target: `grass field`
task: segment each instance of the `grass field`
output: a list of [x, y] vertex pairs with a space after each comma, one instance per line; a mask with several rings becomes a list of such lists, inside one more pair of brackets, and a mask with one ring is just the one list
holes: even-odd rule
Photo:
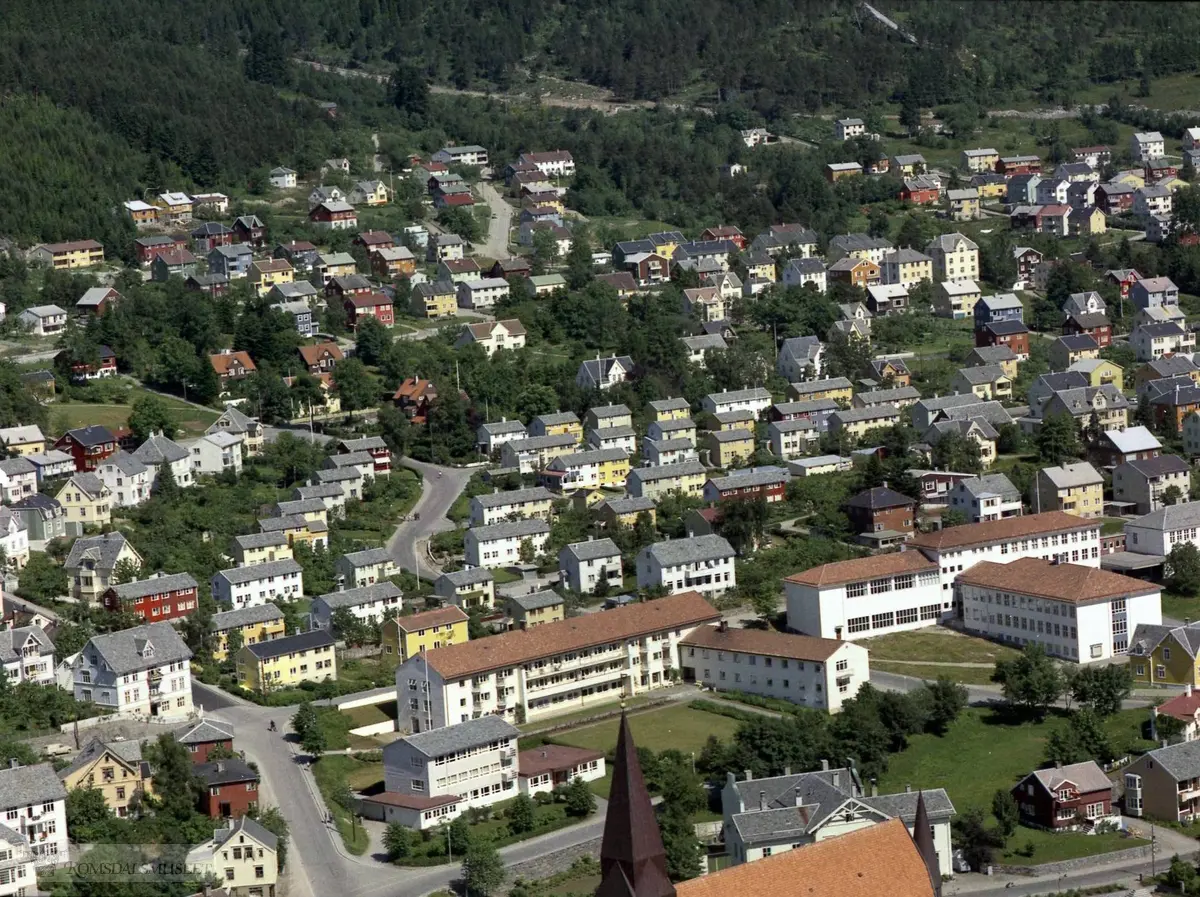
[[313, 765], [313, 774], [328, 810], [333, 814], [340, 834], [348, 852], [357, 855], [363, 855], [369, 847], [369, 837], [363, 828], [354, 823], [351, 811], [335, 800], [346, 788], [355, 789], [367, 788], [383, 779], [383, 767], [381, 762], [370, 763], [342, 755], [329, 755], [323, 757]]
[[[1075, 832], [1053, 833], [1038, 829], [1020, 827], [1010, 839], [1008, 846], [1001, 855], [1003, 863], [1013, 865], [1032, 865], [1100, 855], [1105, 853], [1133, 848], [1149, 843], [1143, 840], [1125, 836], [1118, 832], [1091, 835]], [[1033, 846], [1033, 856], [1023, 856], [1016, 851], [1029, 845]]]
[[[686, 753], [701, 750], [711, 734], [725, 741], [731, 739], [739, 724], [736, 720], [683, 706], [671, 706], [630, 716], [629, 720], [635, 744], [659, 752], [668, 749], [676, 749]], [[619, 720], [614, 719], [575, 730], [554, 734], [553, 739], [558, 742], [608, 753], [615, 747]]]
[[958, 683], [974, 685], [985, 685], [991, 683], [992, 668], [940, 666], [933, 664], [910, 664], [876, 660], [872, 659], [870, 667], [874, 670], [929, 680], [934, 680], [944, 676]]
[[[607, 710], [616, 713], [620, 706], [614, 703], [605, 708], [592, 707], [574, 713], [561, 715], [550, 719], [538, 720], [523, 724], [519, 728], [525, 732], [531, 732], [557, 726], [564, 726], [572, 722], [585, 720]], [[653, 700], [657, 700], [659, 696], [644, 695], [626, 699], [623, 705], [630, 711]]]
[[139, 387], [131, 389], [130, 404], [97, 404], [81, 402], [64, 402], [51, 404], [49, 408], [51, 421], [65, 429], [80, 427], [93, 424], [114, 428], [124, 427], [127, 423], [132, 403], [147, 395], [155, 395], [168, 407], [182, 436], [200, 436], [218, 418], [219, 412], [194, 407], [177, 399], [152, 393]]
[[858, 641], [871, 652], [872, 662], [892, 660], [941, 662], [948, 663], [978, 663], [993, 664], [996, 660], [1015, 657], [1019, 652], [1012, 648], [994, 643], [985, 639], [963, 634], [947, 628], [934, 627], [910, 632], [901, 632]]
[[1181, 621], [1185, 619], [1194, 621], [1200, 618], [1200, 598], [1186, 596], [1169, 591], [1163, 591], [1161, 600], [1162, 614], [1166, 617]]

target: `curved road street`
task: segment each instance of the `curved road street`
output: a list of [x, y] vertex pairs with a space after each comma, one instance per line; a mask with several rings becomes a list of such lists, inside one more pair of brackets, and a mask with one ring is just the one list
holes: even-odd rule
[[[410, 520], [399, 524], [385, 546], [403, 570], [434, 579], [435, 571], [429, 566], [425, 543], [435, 534], [454, 529], [454, 525], [445, 515], [466, 486], [475, 470], [433, 465], [403, 457], [400, 464], [420, 473], [423, 479], [422, 493], [409, 516]], [[419, 520], [410, 519], [415, 514], [421, 515]]]

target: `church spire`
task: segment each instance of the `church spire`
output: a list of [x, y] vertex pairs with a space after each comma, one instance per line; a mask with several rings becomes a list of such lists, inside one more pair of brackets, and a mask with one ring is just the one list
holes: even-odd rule
[[601, 881], [595, 897], [675, 897], [675, 889], [668, 876], [665, 851], [652, 804], [646, 787], [625, 713], [622, 711], [613, 769], [613, 775], [601, 850]]
[[918, 851], [924, 862], [928, 872], [935, 897], [940, 897], [942, 882], [939, 859], [934, 844], [931, 825], [929, 819], [922, 790], [919, 794], [915, 814], [912, 836]]

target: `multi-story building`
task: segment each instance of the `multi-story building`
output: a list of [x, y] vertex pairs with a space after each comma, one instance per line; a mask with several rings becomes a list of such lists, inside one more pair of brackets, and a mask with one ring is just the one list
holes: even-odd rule
[[1076, 830], [1080, 825], [1079, 819], [1087, 819], [1093, 826], [1104, 820], [1113, 821], [1113, 784], [1104, 771], [1093, 759], [1083, 762], [1036, 770], [1017, 783], [1010, 791], [1018, 806], [1021, 821], [1025, 825], [1051, 831]]
[[1176, 545], [1189, 542], [1200, 547], [1200, 502], [1187, 502], [1180, 504], [1168, 505], [1125, 524], [1126, 549], [1136, 553], [1166, 556]]
[[697, 592], [708, 597], [717, 598], [736, 587], [735, 552], [727, 540], [717, 535], [703, 535], [694, 537], [655, 543], [643, 549], [637, 557], [636, 566], [639, 588], [663, 587], [670, 594], [682, 592]]
[[5, 680], [12, 685], [23, 682], [46, 685], [55, 684], [55, 668], [54, 645], [40, 626], [31, 625], [0, 630], [0, 664]]
[[396, 670], [399, 723], [417, 733], [491, 714], [508, 719], [544, 719], [668, 686], [673, 680], [671, 671], [679, 667], [678, 643], [698, 625], [717, 622], [720, 614], [695, 592], [620, 607], [523, 630], [514, 630], [485, 639], [434, 650], [414, 656]]
[[141, 744], [137, 740], [105, 742], [97, 736], [93, 736], [69, 765], [58, 772], [58, 776], [66, 789], [85, 788], [97, 791], [103, 796], [105, 803], [115, 816], [122, 818], [127, 817], [131, 808], [151, 789], [151, 775], [149, 764], [143, 762]]
[[303, 595], [303, 570], [300, 564], [290, 557], [276, 561], [232, 568], [221, 571], [214, 575], [211, 582], [212, 595], [215, 600], [229, 609], [239, 609], [278, 599], [289, 600]]
[[809, 454], [819, 442], [820, 432], [817, 425], [810, 420], [797, 419], [793, 420], [773, 421], [768, 425], [768, 436], [773, 454], [784, 460], [799, 458]]
[[854, 697], [863, 683], [869, 680], [868, 650], [845, 640], [818, 638], [767, 631], [737, 628], [732, 629], [723, 621], [716, 626], [699, 626], [680, 642], [682, 675], [685, 681], [693, 681], [716, 690], [733, 690], [787, 701], [829, 712], [837, 712], [844, 701]]
[[574, 593], [586, 595], [596, 594], [598, 588], [620, 591], [623, 583], [623, 570], [620, 550], [610, 538], [595, 539], [590, 538], [586, 541], [574, 543], [564, 546], [559, 553], [560, 582]]
[[14, 892], [19, 896], [25, 888], [37, 890], [37, 880], [28, 876], [29, 871], [22, 848], [31, 852], [33, 863], [39, 868], [67, 861], [68, 837], [66, 814], [67, 792], [49, 762], [25, 767], [15, 760], [0, 769], [0, 830], [15, 833], [23, 842], [14, 843], [12, 838], [0, 838], [1, 850], [12, 846], [12, 859], [18, 859], [14, 867], [24, 869], [26, 880], [21, 889]]
[[466, 565], [471, 568], [476, 567], [496, 568], [522, 563], [522, 553], [532, 551], [534, 558], [542, 552], [549, 537], [550, 527], [548, 523], [538, 518], [473, 527], [467, 530], [464, 540], [465, 546]]
[[762, 467], [735, 471], [726, 476], [710, 478], [703, 487], [703, 497], [705, 502], [712, 504], [728, 501], [753, 500], [761, 499], [769, 504], [784, 500], [787, 483], [791, 479], [786, 469], [778, 467]]
[[201, 784], [202, 792], [199, 804], [200, 812], [214, 819], [231, 819], [253, 814], [258, 804], [259, 773], [239, 757], [222, 759], [193, 764], [193, 773]]
[[97, 536], [81, 537], [73, 543], [64, 565], [72, 586], [72, 596], [78, 600], [90, 603], [97, 602], [112, 583], [112, 578], [118, 564], [124, 560], [137, 569], [141, 566], [142, 558], [120, 532], [113, 532]]
[[521, 473], [526, 474], [540, 470], [557, 457], [574, 452], [579, 444], [579, 438], [569, 432], [556, 435], [532, 436], [512, 440], [500, 444], [501, 464], [505, 467], [519, 468]]
[[488, 610], [493, 609], [495, 602], [495, 576], [486, 568], [478, 567], [465, 570], [455, 571], [441, 574], [434, 582], [434, 593], [445, 602], [467, 610], [477, 609]]
[[212, 839], [191, 849], [186, 856], [187, 867], [210, 879], [221, 880], [223, 889], [232, 897], [275, 897], [278, 872], [278, 840], [276, 836], [250, 817], [243, 815], [228, 820], [227, 827], [215, 830]]
[[703, 465], [694, 460], [631, 470], [627, 478], [627, 491], [631, 497], [658, 499], [672, 492], [698, 497], [701, 493], [703, 485], [707, 477], [707, 472]]
[[622, 448], [600, 448], [595, 450], [559, 454], [546, 465], [539, 478], [551, 491], [560, 494], [578, 489], [620, 488], [630, 473], [630, 453]]
[[704, 397], [701, 404], [704, 411], [714, 414], [735, 411], [750, 411], [756, 418], [771, 406], [773, 399], [769, 390], [759, 387], [747, 389], [730, 391], [724, 390], [720, 393], [714, 393]]
[[1128, 461], [1116, 467], [1112, 474], [1113, 496], [1116, 501], [1134, 503], [1136, 514], [1147, 514], [1164, 506], [1164, 494], [1173, 487], [1177, 490], [1174, 503], [1189, 501], [1191, 482], [1190, 465], [1176, 455], [1160, 455], [1149, 459]]
[[384, 582], [397, 573], [398, 569], [390, 552], [384, 548], [372, 548], [345, 554], [338, 558], [335, 563], [336, 574], [343, 578], [343, 583], [350, 588], [360, 588]]
[[528, 593], [509, 595], [504, 600], [504, 610], [509, 619], [508, 628], [522, 630], [562, 621], [565, 617], [565, 602], [562, 596], [551, 590], [535, 590]]
[[830, 432], [837, 434], [843, 433], [854, 438], [862, 438], [872, 430], [889, 427], [899, 423], [902, 409], [894, 405], [883, 405], [870, 408], [852, 408], [839, 410], [829, 415], [828, 422]]
[[422, 652], [468, 641], [468, 616], [461, 608], [452, 605], [405, 616], [394, 617], [384, 621], [381, 627], [381, 647], [385, 662], [392, 664], [401, 663]]
[[947, 504], [950, 510], [956, 510], [962, 513], [968, 523], [979, 523], [1017, 516], [1023, 514], [1023, 505], [1020, 493], [1005, 474], [992, 474], [980, 477], [970, 477], [959, 480], [949, 491]]
[[1078, 462], [1040, 469], [1033, 487], [1032, 502], [1035, 513], [1047, 511], [1059, 511], [1085, 518], [1098, 518], [1103, 516], [1104, 499], [1103, 495], [1104, 477], [1088, 462]]
[[378, 623], [383, 621], [389, 612], [397, 615], [402, 607], [402, 590], [389, 580], [385, 579], [368, 585], [349, 588], [319, 596], [312, 601], [309, 615], [315, 628], [331, 629], [333, 613], [343, 608], [360, 621]]
[[274, 603], [264, 603], [235, 610], [225, 611], [213, 614], [211, 622], [211, 630], [215, 639], [212, 653], [214, 661], [221, 662], [225, 660], [228, 654], [230, 636], [236, 632], [240, 638], [241, 645], [250, 645], [284, 636], [286, 632], [285, 618], [282, 612]]
[[933, 261], [933, 272], [939, 281], [977, 281], [979, 277], [979, 249], [977, 244], [962, 234], [952, 233], [939, 236], [930, 242], [926, 249]]
[[92, 637], [76, 657], [72, 669], [75, 700], [93, 703], [107, 712], [122, 716], [159, 717], [179, 717], [189, 715], [193, 711], [190, 666], [192, 653], [169, 622], [154, 622], [128, 629]]
[[265, 694], [271, 690], [296, 686], [305, 681], [321, 682], [337, 679], [335, 641], [330, 633], [320, 628], [306, 632], [264, 641], [242, 647], [235, 657], [236, 672], [239, 685], [243, 688]]
[[111, 611], [132, 613], [138, 615], [145, 623], [176, 619], [188, 616], [195, 612], [198, 602], [198, 583], [189, 573], [167, 574], [160, 572], [147, 578], [110, 586], [101, 597], [101, 603]]
[[381, 806], [385, 820], [399, 822], [417, 830], [432, 828], [455, 817], [468, 808], [487, 806], [515, 796], [517, 792], [517, 742], [520, 732], [515, 726], [496, 716], [485, 716], [403, 737], [385, 746], [383, 754], [385, 793], [375, 799]]
[[1030, 643], [1042, 644], [1048, 654], [1078, 663], [1106, 660], [1127, 653], [1130, 632], [1139, 624], [1161, 624], [1161, 589], [1158, 585], [1096, 568], [1025, 556], [1002, 564], [983, 560], [957, 575], [955, 590], [965, 627], [986, 637], [1021, 646]]
[[551, 517], [551, 507], [555, 496], [547, 489], [541, 486], [532, 488], [513, 490], [502, 492], [498, 490], [472, 497], [469, 502], [470, 524], [474, 526], [487, 525], [507, 520], [536, 518], [547, 520]]
[[293, 558], [292, 548], [285, 533], [280, 531], [271, 531], [235, 536], [230, 543], [229, 555], [237, 566], [248, 566]]

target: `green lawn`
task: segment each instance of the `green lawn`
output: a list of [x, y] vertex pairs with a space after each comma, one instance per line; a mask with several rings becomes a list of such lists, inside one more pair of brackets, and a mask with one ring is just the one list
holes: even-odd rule
[[357, 789], [368, 787], [383, 778], [382, 763], [370, 763], [342, 755], [329, 755], [323, 757], [313, 765], [313, 774], [328, 810], [333, 814], [339, 832], [348, 851], [356, 855], [363, 855], [370, 845], [369, 837], [363, 828], [355, 824], [352, 811], [335, 800], [335, 796], [342, 794], [346, 787]]
[[1123, 532], [1126, 521], [1120, 518], [1115, 518], [1106, 517], [1101, 518], [1102, 524], [1102, 535], [1111, 535]]
[[496, 585], [508, 584], [521, 581], [523, 577], [519, 574], [513, 572], [505, 568], [494, 568], [492, 571], [494, 579]]
[[[1001, 863], [1022, 866], [1056, 862], [1083, 857], [1088, 857], [1145, 845], [1145, 840], [1125, 836], [1119, 832], [1090, 835], [1079, 832], [1067, 832], [1055, 833], [1020, 826], [1009, 840], [1008, 845], [1001, 855]], [[1017, 852], [1023, 848], [1027, 853], [1029, 844], [1033, 847], [1032, 856], [1026, 856]]]
[[165, 404], [172, 413], [176, 425], [184, 437], [201, 435], [220, 416], [218, 411], [197, 408], [177, 399], [152, 393], [140, 387], [133, 387], [130, 392], [130, 402], [126, 404], [96, 404], [84, 402], [56, 402], [49, 406], [51, 421], [69, 429], [93, 424], [105, 426], [111, 429], [124, 427], [127, 423], [132, 404], [145, 395], [153, 395]]
[[885, 660], [924, 661], [950, 663], [978, 663], [993, 664], [996, 660], [1015, 657], [1019, 652], [1013, 648], [1001, 645], [979, 637], [963, 634], [947, 628], [935, 627], [915, 631], [901, 632], [858, 641], [871, 652], [872, 661]]
[[[683, 706], [670, 706], [666, 708], [629, 716], [629, 720], [635, 743], [640, 747], [649, 748], [657, 753], [667, 749], [676, 749], [686, 753], [701, 750], [711, 734], [723, 740], [730, 740], [740, 724], [736, 720]], [[619, 719], [615, 719], [553, 735], [553, 741], [608, 753], [615, 748]]]
[[884, 661], [871, 660], [871, 668], [875, 670], [929, 680], [945, 677], [963, 684], [985, 685], [991, 683], [992, 668], [938, 666], [931, 664], [908, 664]]
[[1195, 620], [1200, 619], [1200, 598], [1186, 596], [1169, 591], [1163, 591], [1161, 602], [1162, 615], [1178, 620]]
[[[593, 707], [573, 713], [523, 724], [519, 728], [525, 732], [532, 732], [556, 726], [563, 726], [572, 722], [585, 720], [602, 712], [615, 712], [620, 708], [616, 702], [605, 707]], [[643, 695], [624, 700], [624, 704], [628, 711], [652, 701], [658, 700], [660, 696]]]
[[[1040, 722], [1010, 724], [1002, 712], [984, 708], [970, 708], [952, 725], [946, 736], [920, 735], [912, 737], [906, 751], [890, 757], [888, 769], [878, 784], [883, 792], [902, 791], [906, 785], [927, 785], [944, 787], [960, 813], [972, 806], [989, 809], [993, 795], [1000, 788], [1008, 789], [1026, 774], [1042, 765], [1046, 739], [1052, 731], [1067, 724], [1057, 713]], [[1106, 728], [1117, 752], [1133, 748], [1148, 749], [1153, 745], [1141, 739], [1141, 728], [1147, 717], [1146, 710], [1138, 708], [1124, 711], [1106, 722]]]

